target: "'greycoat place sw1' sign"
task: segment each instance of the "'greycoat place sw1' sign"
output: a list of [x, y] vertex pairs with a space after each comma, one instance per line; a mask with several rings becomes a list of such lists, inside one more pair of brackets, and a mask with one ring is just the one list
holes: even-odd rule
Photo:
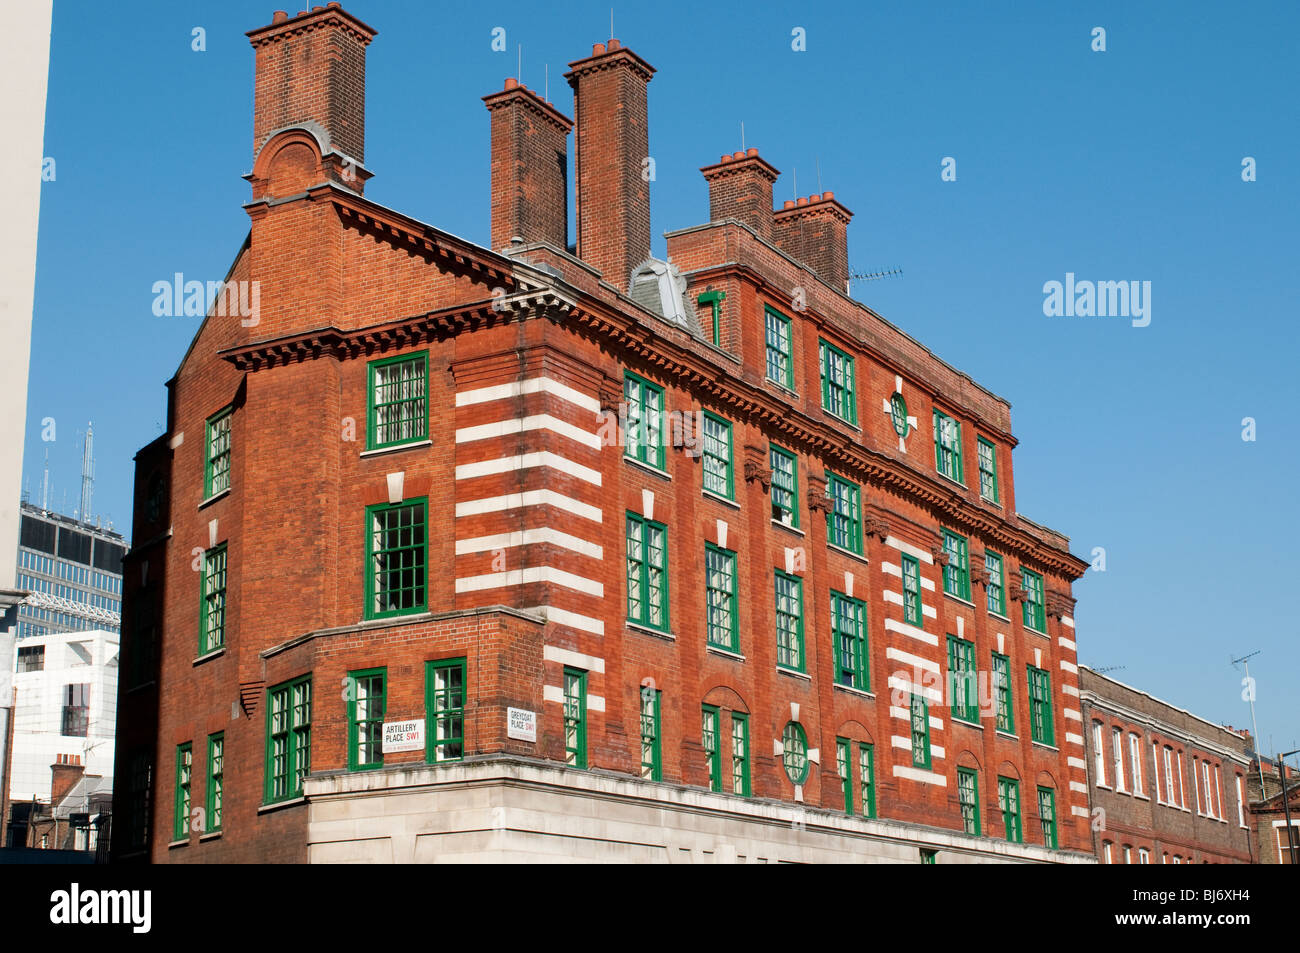
[[509, 738], [531, 742], [536, 742], [537, 738], [536, 729], [536, 714], [532, 711], [509, 707], [508, 712], [508, 729], [507, 734]]
[[382, 750], [385, 754], [390, 753], [423, 750], [425, 745], [425, 723], [423, 719], [395, 722], [384, 722], [383, 727], [383, 735]]

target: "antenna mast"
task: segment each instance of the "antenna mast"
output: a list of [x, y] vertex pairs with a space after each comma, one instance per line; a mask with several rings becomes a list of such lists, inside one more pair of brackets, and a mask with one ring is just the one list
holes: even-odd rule
[[1264, 782], [1262, 764], [1258, 746], [1258, 731], [1255, 713], [1254, 699], [1255, 695], [1254, 684], [1250, 677], [1248, 660], [1256, 655], [1261, 654], [1259, 649], [1240, 658], [1232, 660], [1234, 668], [1240, 663], [1245, 665], [1247, 685], [1249, 689], [1249, 698], [1252, 720], [1252, 743], [1254, 747], [1254, 753], [1259, 773], [1261, 788], [1260, 797], [1265, 798]]
[[82, 521], [89, 522], [91, 510], [93, 490], [93, 433], [92, 424], [88, 422], [88, 426], [84, 441], [80, 509], [80, 517]]

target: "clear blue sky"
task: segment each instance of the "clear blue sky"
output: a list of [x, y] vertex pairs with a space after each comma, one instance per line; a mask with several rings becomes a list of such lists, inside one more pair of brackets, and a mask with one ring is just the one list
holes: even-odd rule
[[[1300, 669], [1294, 616], [1297, 438], [1297, 91], [1294, 57], [1300, 17], [1296, 4], [1081, 4], [654, 3], [616, 6], [615, 34], [659, 70], [650, 87], [654, 251], [663, 254], [662, 232], [704, 221], [708, 195], [698, 168], [741, 146], [740, 133], [782, 172], [777, 197], [829, 188], [856, 214], [848, 238], [854, 271], [904, 268], [903, 276], [854, 286], [857, 297], [1013, 404], [1019, 510], [1067, 534], [1081, 557], [1105, 547], [1107, 567], [1077, 583], [1080, 659], [1212, 720], [1250, 725], [1230, 656], [1256, 650], [1260, 739], [1269, 750], [1298, 747], [1294, 680]], [[98, 468], [94, 510], [129, 528], [133, 453], [163, 430], [165, 390], [199, 319], [153, 317], [151, 285], [180, 271], [188, 278], [221, 279], [246, 233], [253, 59], [244, 31], [269, 23], [275, 3], [93, 4], [56, 0], [45, 150], [57, 169], [43, 190], [25, 473], [34, 494], [48, 446], [57, 502], [76, 503], [81, 452], [76, 430], [94, 420]], [[489, 237], [488, 115], [479, 98], [500, 88], [523, 44], [523, 82], [540, 89], [549, 63], [551, 100], [571, 112], [565, 65], [609, 37], [609, 3], [403, 3], [357, 0], [347, 8], [380, 31], [368, 56], [367, 196], [482, 244]], [[1122, 318], [1045, 318], [1042, 285], [1069, 272], [1085, 279], [1151, 281], [1152, 324], [1138, 329]], [[491, 30], [506, 28], [509, 53], [491, 52]], [[1257, 158], [1258, 182], [1241, 181], [1242, 157]], [[957, 159], [957, 182], [940, 181], [942, 157]], [[57, 441], [41, 443], [43, 417], [57, 420]], [[1105, 27], [1107, 52], [1092, 52], [1091, 29]], [[191, 51], [193, 27], [206, 29], [206, 52]], [[1241, 419], [1256, 418], [1257, 440], [1243, 442]], [[807, 51], [791, 50], [793, 28], [806, 29]]]

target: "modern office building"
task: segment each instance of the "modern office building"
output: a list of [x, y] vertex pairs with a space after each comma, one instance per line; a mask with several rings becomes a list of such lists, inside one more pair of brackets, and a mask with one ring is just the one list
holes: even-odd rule
[[[137, 454], [135, 523], [126, 568], [114, 855], [157, 862], [490, 860], [991, 862], [1092, 863], [1071, 585], [1087, 569], [1063, 536], [1017, 513], [1010, 406], [848, 294], [847, 207], [830, 191], [772, 208], [774, 169], [751, 148], [704, 167], [708, 221], [666, 234], [668, 261], [651, 258], [646, 94], [655, 69], [613, 38], [570, 65], [574, 118], [511, 79], [485, 99], [491, 138], [491, 247], [463, 240], [366, 197], [365, 56], [376, 31], [332, 3], [256, 28], [250, 227], [214, 306], [170, 382], [166, 432]], [[569, 131], [575, 131], [576, 246], [568, 247]], [[428, 119], [468, 104], [425, 96]]]
[[1088, 754], [1088, 781], [1095, 818], [1093, 839], [1100, 864], [1256, 863], [1248, 789], [1252, 767], [1252, 745], [1249, 734], [1215, 724], [1133, 687], [1081, 666], [1080, 677]]
[[18, 638], [101, 629], [114, 633], [119, 632], [122, 584], [122, 560], [127, 548], [123, 535], [97, 525], [43, 509], [25, 501], [21, 505], [17, 560], [17, 586], [31, 593], [18, 609]]
[[113, 773], [118, 677], [119, 636], [114, 632], [100, 630], [29, 637], [19, 641], [14, 679], [16, 694], [11, 797], [16, 800], [51, 801], [51, 766], [72, 755], [89, 776], [111, 777]]

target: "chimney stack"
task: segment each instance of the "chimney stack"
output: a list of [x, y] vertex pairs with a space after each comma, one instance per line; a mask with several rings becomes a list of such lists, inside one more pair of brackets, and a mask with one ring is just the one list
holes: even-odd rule
[[508, 247], [516, 236], [527, 243], [545, 242], [563, 251], [567, 250], [567, 138], [573, 122], [535, 93], [512, 79], [506, 79], [504, 91], [482, 97], [490, 113], [491, 131], [491, 247], [499, 250]]
[[648, 171], [647, 86], [654, 72], [653, 67], [613, 38], [606, 44], [596, 44], [590, 57], [574, 61], [565, 75], [574, 91], [576, 132], [577, 256], [602, 272], [603, 279], [626, 294], [632, 270], [650, 256], [650, 212]]
[[50, 804], [53, 809], [59, 803], [84, 774], [84, 768], [79, 755], [57, 754], [55, 763], [51, 765], [52, 779]]
[[290, 17], [283, 11], [276, 11], [270, 25], [246, 33], [255, 51], [254, 157], [276, 130], [303, 124], [328, 137], [323, 149], [344, 154], [331, 176], [350, 186], [358, 189], [357, 175], [347, 176], [349, 158], [357, 167], [364, 163], [365, 60], [366, 48], [377, 32], [342, 9], [336, 1]]
[[719, 163], [700, 169], [709, 185], [710, 221], [732, 218], [745, 222], [761, 237], [769, 242], [773, 241], [773, 184], [779, 175], [779, 171], [759, 157], [757, 148], [751, 148], [746, 151], [722, 156]]
[[842, 293], [847, 294], [849, 279], [847, 252], [847, 227], [853, 214], [835, 199], [833, 192], [827, 191], [797, 200], [786, 200], [782, 209], [773, 215], [773, 232], [776, 245], [792, 257], [808, 266], [813, 272]]

